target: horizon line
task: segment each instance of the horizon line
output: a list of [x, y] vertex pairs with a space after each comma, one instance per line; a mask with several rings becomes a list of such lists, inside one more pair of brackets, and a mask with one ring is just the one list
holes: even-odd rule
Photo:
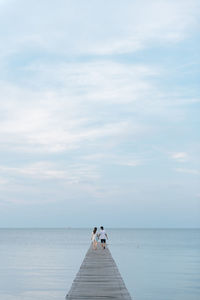
[[[106, 227], [104, 226], [105, 228], [110, 229], [143, 229], [147, 230], [160, 229], [181, 229], [179, 230], [184, 229], [200, 229], [200, 227], [108, 227], [110, 226]], [[0, 227], [0, 230], [5, 229], [63, 229], [67, 230], [72, 229], [90, 229], [94, 227], [75, 227], [67, 226], [65, 227]]]

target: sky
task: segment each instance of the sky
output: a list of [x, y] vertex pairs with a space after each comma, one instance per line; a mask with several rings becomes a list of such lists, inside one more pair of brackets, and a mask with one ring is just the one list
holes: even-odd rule
[[40, 0], [0, 0], [0, 227], [90, 227], [102, 225], [107, 227], [166, 228], [189, 228], [200, 227], [200, 92], [199, 86], [200, 40], [200, 0], [194, 0], [83, 0]]

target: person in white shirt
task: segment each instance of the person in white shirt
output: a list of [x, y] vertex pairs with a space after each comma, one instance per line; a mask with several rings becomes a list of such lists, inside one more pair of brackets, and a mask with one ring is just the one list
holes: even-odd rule
[[105, 249], [106, 243], [106, 239], [108, 239], [108, 237], [106, 233], [106, 230], [105, 232], [103, 225], [102, 227], [101, 225], [100, 230], [99, 234], [98, 234], [101, 241], [101, 245], [103, 249]]

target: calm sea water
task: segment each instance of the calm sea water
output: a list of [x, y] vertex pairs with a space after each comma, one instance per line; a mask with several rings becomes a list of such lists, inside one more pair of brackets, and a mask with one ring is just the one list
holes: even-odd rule
[[[111, 229], [107, 231], [109, 235], [109, 245], [110, 249], [128, 289], [135, 300], [200, 300], [200, 230], [196, 229], [181, 230], [141, 229]], [[90, 244], [90, 230], [86, 229], [0, 229], [0, 300], [64, 300], [65, 296], [69, 289]]]

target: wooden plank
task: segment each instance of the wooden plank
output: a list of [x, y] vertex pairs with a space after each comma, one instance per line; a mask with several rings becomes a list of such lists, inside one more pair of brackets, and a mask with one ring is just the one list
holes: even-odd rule
[[90, 247], [83, 261], [79, 271], [76, 276], [74, 280], [71, 288], [69, 292], [65, 298], [69, 300], [99, 299], [103, 300], [110, 299], [118, 299], [131, 300], [131, 297], [128, 291], [120, 274], [116, 264], [108, 248], [104, 250], [98, 244], [98, 249], [94, 250]]

